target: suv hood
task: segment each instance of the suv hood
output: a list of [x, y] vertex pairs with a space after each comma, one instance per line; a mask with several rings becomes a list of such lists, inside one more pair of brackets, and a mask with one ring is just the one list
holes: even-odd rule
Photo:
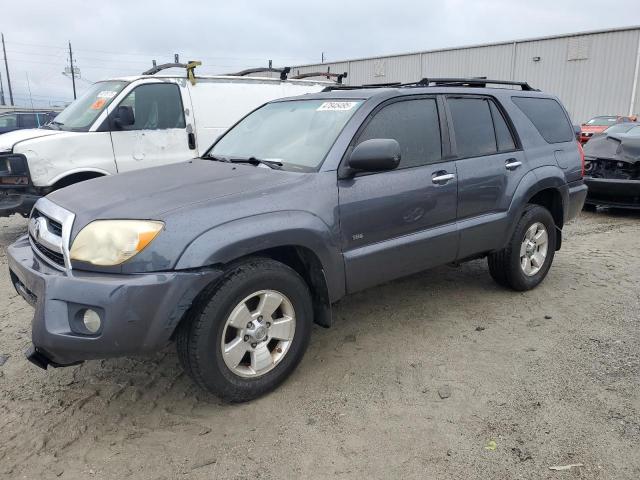
[[276, 170], [244, 164], [234, 164], [208, 160], [197, 159], [187, 162], [139, 170], [119, 175], [99, 178], [82, 182], [53, 192], [46, 198], [76, 214], [75, 231], [94, 219], [151, 219], [162, 220], [178, 210], [234, 195], [264, 192], [300, 178], [301, 174]]
[[55, 135], [69, 133], [69, 132], [39, 128], [40, 129], [29, 129], [17, 130], [0, 135], [0, 152], [10, 152], [16, 144], [23, 141], [51, 135]]

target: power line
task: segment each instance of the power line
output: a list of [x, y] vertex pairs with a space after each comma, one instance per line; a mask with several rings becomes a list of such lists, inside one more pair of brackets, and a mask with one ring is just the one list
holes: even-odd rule
[[[120, 52], [81, 48], [76, 48], [75, 52], [87, 52], [104, 54], [117, 56], [119, 57], [123, 55], [130, 56], [138, 56], [147, 58], [152, 57], [156, 57], [171, 56], [166, 52], [142, 52], [138, 53], [130, 52]], [[181, 56], [184, 57], [196, 58], [200, 60], [231, 60], [248, 61], [252, 60], [259, 61], [265, 61], [265, 57], [239, 57], [195, 55], [191, 53], [182, 53]], [[66, 49], [66, 47], [55, 47], [48, 45], [17, 42], [6, 42], [10, 45], [18, 45], [39, 48], [44, 48], [62, 50]], [[312, 60], [308, 58], [290, 57], [286, 57], [278, 57], [284, 60], [296, 60], [296, 63], [304, 63]]]

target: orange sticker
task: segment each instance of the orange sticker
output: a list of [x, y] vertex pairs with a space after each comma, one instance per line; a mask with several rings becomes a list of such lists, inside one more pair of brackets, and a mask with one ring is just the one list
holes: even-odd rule
[[90, 108], [95, 110], [99, 110], [105, 105], [106, 101], [104, 98], [100, 98], [93, 103]]

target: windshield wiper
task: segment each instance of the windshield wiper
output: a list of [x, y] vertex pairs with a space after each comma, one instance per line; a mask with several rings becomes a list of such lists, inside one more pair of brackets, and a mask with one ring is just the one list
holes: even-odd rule
[[221, 156], [219, 156], [211, 154], [207, 154], [202, 157], [202, 158], [211, 160], [218, 161], [222, 162], [229, 163], [231, 162], [229, 158]]
[[245, 163], [257, 166], [257, 165], [262, 164], [272, 169], [280, 169], [283, 167], [283, 163], [278, 161], [272, 160], [261, 159], [253, 156], [245, 158], [236, 158], [220, 156], [208, 154], [205, 158], [223, 162], [232, 163]]
[[283, 167], [283, 163], [278, 161], [271, 160], [261, 159], [252, 156], [247, 158], [231, 158], [228, 160], [232, 163], [247, 163], [258, 166], [256, 165], [262, 164], [267, 166], [273, 169], [280, 169]]

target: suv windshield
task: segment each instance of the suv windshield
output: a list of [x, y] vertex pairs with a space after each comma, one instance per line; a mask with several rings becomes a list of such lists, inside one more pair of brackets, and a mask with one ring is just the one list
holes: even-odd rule
[[256, 159], [280, 162], [285, 170], [314, 171], [319, 167], [344, 126], [363, 102], [362, 100], [293, 100], [270, 103], [265, 105], [247, 116], [217, 141], [204, 157], [217, 157], [225, 160], [244, 159]]
[[610, 116], [603, 116], [599, 117], [595, 117], [589, 120], [586, 124], [587, 125], [598, 126], [608, 126], [616, 123], [617, 119], [616, 117]]
[[87, 92], [61, 112], [47, 127], [71, 131], [88, 131], [95, 120], [125, 86], [129, 82], [121, 81], [107, 81], [94, 84]]

